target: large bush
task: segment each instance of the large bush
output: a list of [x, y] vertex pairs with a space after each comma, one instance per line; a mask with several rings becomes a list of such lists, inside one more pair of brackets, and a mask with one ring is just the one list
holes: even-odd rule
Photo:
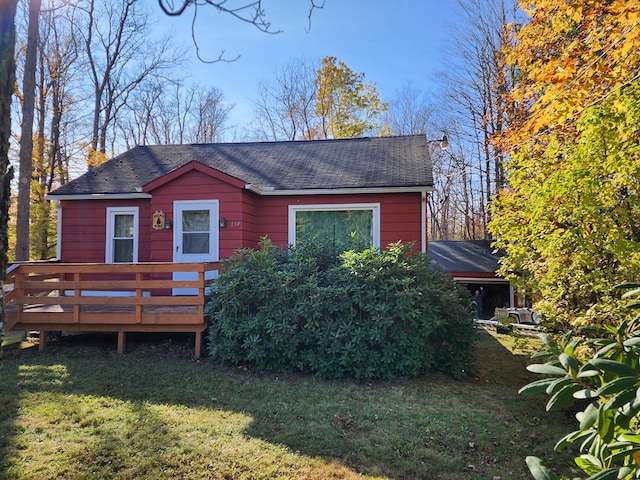
[[335, 255], [325, 245], [308, 243], [285, 252], [264, 239], [259, 250], [241, 250], [234, 255], [224, 271], [212, 286], [212, 295], [206, 309], [210, 322], [210, 352], [213, 357], [236, 364], [245, 364], [261, 370], [280, 371], [308, 371], [323, 377], [332, 378], [347, 376], [363, 379], [416, 375], [427, 370], [439, 370], [457, 378], [465, 376], [472, 366], [472, 348], [475, 337], [468, 292], [458, 288], [422, 254], [410, 255], [411, 247], [395, 243], [383, 252], [372, 249]]

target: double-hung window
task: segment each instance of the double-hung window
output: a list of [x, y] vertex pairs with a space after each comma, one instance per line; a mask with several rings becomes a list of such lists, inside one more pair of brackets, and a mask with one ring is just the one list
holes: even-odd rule
[[376, 248], [380, 248], [380, 204], [337, 204], [315, 205], [289, 205], [289, 243], [295, 246], [297, 242], [308, 240], [328, 243], [336, 251], [367, 248], [372, 246]]
[[107, 213], [106, 263], [138, 262], [138, 220], [139, 214], [138, 207], [108, 207]]

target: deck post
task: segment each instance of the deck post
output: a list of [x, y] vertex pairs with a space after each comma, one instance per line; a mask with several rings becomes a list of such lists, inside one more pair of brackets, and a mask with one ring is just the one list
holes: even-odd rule
[[201, 359], [202, 340], [203, 332], [195, 332], [195, 358], [199, 359], [200, 357]]
[[[24, 296], [25, 294], [24, 288], [22, 287], [22, 283], [25, 279], [25, 274], [18, 268], [15, 274], [13, 282], [14, 282], [14, 286], [15, 296]], [[19, 322], [22, 320], [22, 316], [24, 305], [18, 303], [16, 314], [16, 321], [14, 324]], [[4, 325], [5, 329], [7, 328], [7, 325]]]
[[117, 350], [118, 354], [124, 354], [125, 346], [125, 340], [126, 342], [125, 336], [125, 332], [121, 330], [118, 331]]
[[[143, 295], [142, 282], [143, 284], [143, 276], [142, 272], [137, 272], [135, 277], [137, 286], [135, 293], [138, 298], [142, 297]], [[142, 323], [142, 304], [137, 303], [135, 307], [135, 319], [136, 323]]]
[[[79, 303], [73, 305], [73, 319], [74, 323], [80, 323], [80, 316], [81, 306]], [[73, 274], [73, 279], [76, 284], [80, 284], [81, 275], [78, 271]], [[77, 298], [82, 296], [82, 290], [76, 287], [74, 290], [74, 296]]]
[[46, 344], [48, 335], [47, 331], [40, 330], [39, 333], [39, 341], [38, 343], [39, 351], [44, 351]]

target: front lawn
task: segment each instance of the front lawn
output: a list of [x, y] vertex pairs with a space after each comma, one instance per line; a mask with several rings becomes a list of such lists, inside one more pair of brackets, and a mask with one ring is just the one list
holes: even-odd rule
[[544, 413], [545, 396], [519, 397], [516, 390], [536, 377], [523, 370], [527, 358], [520, 347], [531, 347], [531, 340], [518, 340], [514, 347], [513, 337], [479, 332], [476, 374], [461, 382], [435, 373], [411, 379], [369, 383], [319, 380], [308, 376], [268, 374], [191, 358], [192, 338], [184, 336], [131, 337], [126, 356], [116, 355], [114, 336], [76, 336], [49, 345], [44, 353], [14, 343], [5, 347], [0, 383], [0, 479], [130, 479], [134, 478], [181, 479], [322, 479], [339, 478], [438, 479], [502, 479], [531, 478], [525, 464], [525, 455], [543, 456], [547, 465], [559, 472], [565, 471], [573, 456], [551, 454], [553, 444], [575, 426], [569, 413]]

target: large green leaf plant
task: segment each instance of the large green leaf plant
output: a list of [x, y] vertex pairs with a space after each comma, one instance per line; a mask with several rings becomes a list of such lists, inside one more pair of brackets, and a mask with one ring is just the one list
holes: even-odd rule
[[[601, 329], [597, 338], [579, 338], [569, 333], [558, 341], [546, 334], [542, 336], [546, 348], [533, 357], [546, 362], [529, 365], [527, 369], [545, 377], [520, 388], [520, 393], [527, 394], [545, 392], [550, 396], [546, 407], [548, 411], [562, 409], [578, 401], [587, 406], [575, 415], [580, 427], [557, 442], [555, 449], [560, 449], [572, 444], [579, 446], [579, 453], [574, 462], [590, 480], [640, 479], [640, 315], [636, 314], [634, 318], [622, 321], [618, 326], [606, 326]], [[540, 458], [530, 456], [525, 460], [535, 480], [552, 480], [569, 477], [560, 477], [545, 466]], [[640, 282], [619, 286], [627, 290], [623, 297], [628, 300], [627, 307], [636, 311], [640, 308]]]

